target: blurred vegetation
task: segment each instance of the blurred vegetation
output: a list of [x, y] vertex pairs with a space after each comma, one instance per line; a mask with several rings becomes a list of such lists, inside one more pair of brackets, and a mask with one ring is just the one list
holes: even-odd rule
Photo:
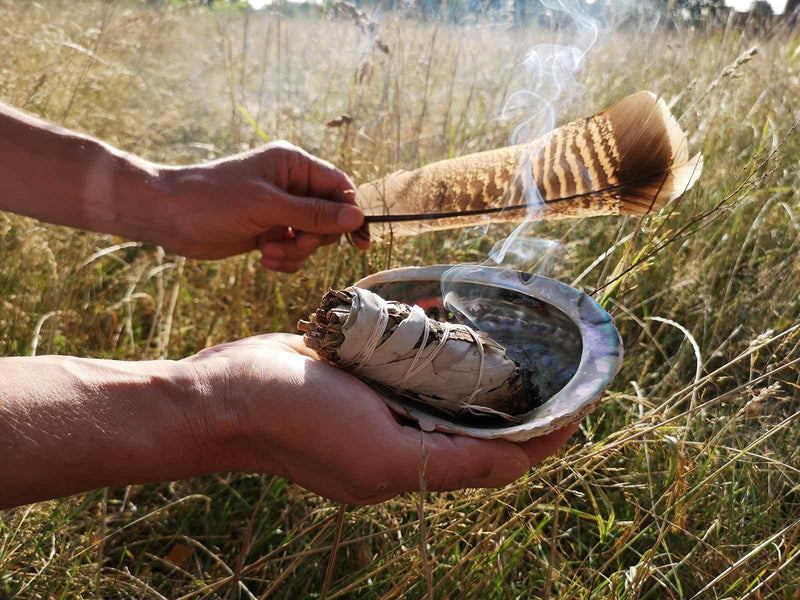
[[[428, 563], [421, 558], [416, 494], [409, 494], [375, 507], [347, 509], [329, 597], [422, 598], [429, 568], [436, 598], [679, 598], [796, 599], [800, 593], [800, 295], [800, 142], [795, 131], [800, 116], [800, 40], [788, 26], [765, 36], [759, 20], [726, 21], [719, 27], [654, 28], [652, 22], [611, 12], [604, 17], [602, 34], [587, 58], [573, 102], [559, 111], [559, 121], [596, 111], [641, 88], [662, 94], [706, 161], [701, 182], [680, 201], [652, 217], [591, 219], [537, 226], [537, 235], [561, 241], [568, 252], [553, 275], [592, 294], [611, 311], [625, 341], [626, 361], [600, 409], [586, 420], [564, 451], [506, 489], [426, 495]], [[513, 124], [496, 118], [508, 94], [530, 83], [519, 64], [535, 43], [569, 43], [570, 32], [533, 23], [513, 27], [513, 15], [459, 26], [384, 14], [371, 34], [332, 11], [316, 17], [288, 17], [279, 11], [209, 11], [205, 6], [156, 7], [140, 2], [0, 1], [0, 100], [159, 162], [182, 164], [211, 160], [261, 143], [244, 113], [271, 139], [285, 138], [339, 165], [360, 182], [426, 162], [505, 145]], [[266, 331], [290, 331], [326, 291], [387, 267], [482, 260], [507, 226], [467, 245], [458, 233], [433, 233], [359, 253], [346, 246], [325, 248], [296, 276], [267, 273], [252, 254], [217, 262], [195, 262], [125, 240], [56, 227], [0, 213], [0, 355], [26, 355], [36, 351], [130, 360], [183, 357], [215, 343]], [[319, 598], [340, 508], [279, 478], [256, 474], [221, 474], [179, 482], [108, 489], [4, 512], [0, 517], [0, 598]], [[352, 119], [336, 128], [325, 124], [345, 114]]]
[[[512, 18], [517, 25], [523, 25], [533, 20], [552, 20], [565, 10], [579, 10], [601, 20], [611, 7], [620, 7], [620, 0], [402, 0], [352, 0], [353, 5], [383, 13], [402, 13], [407, 17], [427, 19], [441, 19], [453, 22], [460, 22], [477, 18]], [[672, 26], [701, 26], [707, 30], [711, 27], [724, 26], [727, 19], [732, 18], [740, 22], [755, 16], [761, 18], [773, 16], [772, 4], [764, 0], [754, 0], [749, 10], [739, 14], [723, 0], [648, 0], [644, 2], [627, 2], [622, 4], [628, 12], [645, 11], [658, 13], [662, 18], [662, 25]], [[326, 12], [336, 5], [337, 0], [272, 0], [264, 10], [281, 10], [284, 14], [293, 16], [317, 12]], [[215, 9], [232, 9], [242, 11], [252, 8], [247, 0], [141, 0], [153, 5], [182, 7], [194, 5]], [[776, 22], [787, 20], [796, 25], [800, 0], [787, 0], [785, 7]]]

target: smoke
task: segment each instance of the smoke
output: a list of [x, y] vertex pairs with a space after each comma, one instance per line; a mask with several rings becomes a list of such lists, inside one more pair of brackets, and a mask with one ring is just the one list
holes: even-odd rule
[[[471, 286], [459, 285], [472, 279], [472, 275], [488, 266], [519, 270], [552, 277], [555, 266], [563, 267], [567, 250], [557, 241], [535, 237], [534, 230], [545, 206], [533, 177], [532, 163], [560, 118], [579, 99], [585, 102], [588, 88], [579, 81], [586, 57], [599, 41], [611, 41], [610, 33], [623, 27], [645, 44], [647, 33], [655, 31], [662, 14], [651, 1], [627, 0], [608, 0], [589, 4], [584, 0], [538, 0], [544, 11], [539, 15], [550, 20], [551, 29], [541, 28], [542, 33], [555, 40], [531, 47], [520, 67], [525, 71], [527, 84], [508, 96], [498, 118], [514, 123], [509, 143], [525, 147], [516, 171], [523, 186], [527, 207], [524, 220], [507, 236], [494, 244], [485, 261], [476, 265], [460, 265], [447, 270], [441, 278], [441, 290], [445, 306], [461, 320], [483, 330], [492, 327], [493, 307], [502, 304], [502, 299], [487, 297], [487, 291], [495, 288], [481, 286], [480, 297], [474, 297]], [[474, 247], [479, 236], [486, 235], [493, 225], [487, 225], [464, 234], [460, 241], [468, 242]], [[525, 323], [521, 315], [518, 322], [521, 327]], [[501, 318], [511, 318], [508, 313]]]
[[556, 15], [563, 13], [571, 18], [575, 31], [575, 41], [582, 40], [584, 46], [556, 44], [537, 44], [529, 50], [522, 65], [528, 74], [529, 84], [527, 88], [515, 92], [508, 97], [500, 115], [501, 121], [519, 120], [510, 137], [510, 144], [522, 144], [530, 142], [553, 129], [559, 113], [568, 107], [577, 93], [584, 89], [575, 77], [583, 65], [585, 56], [594, 45], [599, 35], [599, 22], [587, 15], [577, 0], [540, 0], [541, 4]]
[[[529, 144], [552, 131], [559, 116], [570, 106], [577, 95], [586, 89], [577, 79], [577, 75], [583, 66], [586, 55], [596, 43], [600, 28], [598, 21], [585, 12], [583, 0], [540, 0], [541, 5], [550, 11], [555, 19], [566, 17], [575, 45], [555, 44], [538, 44], [530, 49], [523, 64], [529, 76], [529, 84], [527, 88], [515, 92], [507, 99], [500, 116], [501, 120], [518, 120], [509, 140], [512, 145]], [[523, 181], [527, 207], [525, 218], [503, 242], [496, 245], [489, 254], [489, 261], [495, 265], [503, 265], [509, 258], [530, 257], [528, 250], [515, 249], [515, 245], [521, 245], [527, 248], [538, 246], [525, 239], [525, 234], [529, 232], [544, 204], [532, 175], [531, 163], [537, 156], [532, 152], [524, 152], [518, 169]]]
[[600, 34], [600, 23], [586, 13], [584, 0], [538, 0], [556, 26], [556, 34], [565, 38], [557, 43], [540, 43], [529, 49], [521, 66], [527, 75], [527, 86], [509, 95], [500, 113], [500, 120], [515, 122], [509, 141], [511, 145], [529, 145], [530, 150], [520, 153], [522, 158], [517, 168], [525, 192], [527, 208], [525, 218], [508, 237], [497, 242], [489, 253], [487, 260], [479, 265], [462, 265], [451, 268], [443, 274], [441, 283], [442, 295], [446, 307], [471, 325], [481, 328], [481, 318], [475, 310], [475, 299], [463, 297], [457, 290], [465, 289], [457, 283], [469, 280], [472, 272], [485, 266], [498, 266], [521, 269], [548, 276], [559, 261], [564, 259], [565, 249], [559, 242], [535, 237], [531, 232], [544, 205], [531, 169], [532, 162], [536, 157], [533, 148], [542, 146], [532, 142], [552, 132], [558, 119], [577, 97], [583, 95], [585, 87], [577, 80], [586, 56], [595, 44]]

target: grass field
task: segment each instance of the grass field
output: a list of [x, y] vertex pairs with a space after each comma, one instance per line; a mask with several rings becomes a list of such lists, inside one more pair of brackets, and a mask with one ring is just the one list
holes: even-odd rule
[[[613, 314], [624, 340], [627, 359], [600, 409], [586, 420], [563, 452], [506, 489], [426, 495], [428, 565], [419, 553], [417, 494], [403, 496], [376, 507], [347, 508], [328, 598], [423, 598], [429, 569], [435, 598], [664, 598], [799, 599], [800, 595], [800, 146], [800, 38], [785, 30], [757, 38], [742, 24], [712, 30], [654, 28], [650, 17], [605, 28], [577, 77], [580, 84], [558, 121], [599, 110], [629, 93], [648, 88], [665, 98], [705, 160], [704, 176], [690, 193], [660, 214], [646, 218], [602, 218], [538, 225], [536, 235], [561, 241], [566, 250], [553, 275], [590, 293]], [[185, 8], [162, 11], [137, 2], [0, 1], [0, 100], [162, 163], [191, 163], [229, 154], [261, 143], [251, 118], [268, 140], [285, 138], [335, 163], [360, 183], [400, 168], [507, 144], [513, 124], [497, 119], [507, 95], [529, 83], [520, 63], [532, 44], [569, 40], [548, 29], [512, 29], [504, 20], [457, 26], [384, 16], [376, 29], [389, 54], [348, 20]], [[290, 331], [328, 289], [390, 266], [483, 260], [506, 226], [467, 246], [456, 233], [427, 234], [359, 254], [349, 247], [326, 247], [296, 276], [262, 270], [256, 253], [213, 263], [184, 260], [156, 248], [0, 213], [0, 356], [57, 353], [130, 360], [186, 356], [208, 345], [266, 331]], [[0, 598], [320, 598], [340, 507], [276, 477], [257, 474], [221, 474], [181, 482], [107, 489], [0, 513]], [[343, 113], [353, 117], [349, 126], [325, 126]]]

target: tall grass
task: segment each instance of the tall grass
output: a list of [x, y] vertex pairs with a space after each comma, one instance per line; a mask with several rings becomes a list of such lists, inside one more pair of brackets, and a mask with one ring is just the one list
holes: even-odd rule
[[[700, 184], [660, 216], [587, 220], [540, 225], [537, 234], [560, 240], [568, 250], [555, 275], [592, 293], [613, 315], [625, 341], [626, 360], [602, 407], [585, 421], [564, 452], [505, 489], [425, 495], [428, 565], [436, 598], [800, 598], [800, 296], [800, 162], [800, 144], [794, 130], [800, 116], [800, 40], [790, 32], [755, 38], [741, 24], [707, 32], [638, 29], [630, 24], [606, 35], [586, 59], [581, 97], [562, 117], [591, 113], [640, 88], [663, 95], [707, 161]], [[340, 165], [359, 183], [393, 170], [506, 144], [511, 126], [496, 118], [506, 96], [526, 83], [519, 64], [527, 47], [554, 34], [541, 28], [511, 29], [499, 21], [460, 27], [385, 16], [377, 29], [388, 55], [350, 21], [196, 9], [161, 11], [136, 2], [0, 1], [0, 99], [158, 162], [199, 162], [261, 143], [250, 118], [268, 140], [286, 138]], [[0, 214], [0, 355], [63, 353], [130, 360], [185, 356], [211, 344], [266, 331], [289, 331], [329, 287], [344, 286], [382, 267], [482, 260], [503, 229], [467, 247], [452, 233], [431, 234], [376, 247], [364, 256], [345, 246], [320, 250], [299, 275], [287, 276], [264, 271], [253, 254], [212, 263], [183, 260], [153, 247]], [[221, 474], [179, 482], [109, 489], [8, 511], [0, 515], [0, 598], [319, 597], [338, 521], [338, 506], [268, 474]], [[415, 494], [374, 507], [346, 509], [328, 597], [411, 598], [427, 596]], [[344, 113], [353, 121], [338, 128], [325, 125]]]

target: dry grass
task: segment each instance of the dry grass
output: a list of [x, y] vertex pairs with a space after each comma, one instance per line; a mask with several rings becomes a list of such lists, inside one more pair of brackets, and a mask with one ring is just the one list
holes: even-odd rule
[[[638, 30], [630, 26], [602, 38], [580, 76], [585, 87], [565, 116], [591, 112], [637, 89], [651, 89], [666, 97], [707, 160], [701, 183], [666, 213], [646, 219], [598, 219], [540, 226], [536, 235], [559, 239], [568, 251], [556, 274], [568, 283], [618, 241], [633, 233], [577, 283], [612, 311], [625, 341], [627, 359], [602, 408], [585, 421], [565, 452], [506, 489], [427, 495], [428, 559], [436, 598], [798, 598], [800, 594], [800, 369], [800, 200], [800, 144], [793, 128], [800, 117], [800, 56], [797, 39], [785, 31], [771, 39], [753, 39], [736, 27], [713, 33]], [[349, 22], [197, 10], [154, 11], [139, 3], [0, 0], [0, 99], [157, 161], [182, 164], [225, 155], [259, 142], [238, 106], [243, 106], [269, 139], [286, 138], [338, 164], [360, 182], [395, 169], [505, 144], [511, 127], [495, 118], [507, 94], [525, 83], [518, 64], [528, 46], [554, 33], [533, 28], [521, 32], [497, 23], [463, 28], [384, 17], [378, 31], [391, 52], [384, 55]], [[0, 354], [63, 353], [122, 359], [185, 356], [207, 345], [264, 331], [289, 330], [329, 286], [341, 286], [386, 266], [481, 260], [499, 233], [466, 248], [454, 234], [431, 234], [359, 255], [349, 248], [325, 248], [295, 277], [260, 270], [255, 254], [213, 263], [184, 261], [155, 248], [0, 214]], [[6, 512], [0, 521], [0, 598], [319, 597], [323, 584], [339, 508], [278, 478], [232, 473], [167, 484], [101, 491]], [[410, 494], [376, 507], [347, 510], [328, 597], [413, 598], [427, 595], [419, 542], [416, 498]], [[354, 123], [333, 129], [324, 124], [344, 113]], [[758, 55], [735, 62], [754, 43]]]

